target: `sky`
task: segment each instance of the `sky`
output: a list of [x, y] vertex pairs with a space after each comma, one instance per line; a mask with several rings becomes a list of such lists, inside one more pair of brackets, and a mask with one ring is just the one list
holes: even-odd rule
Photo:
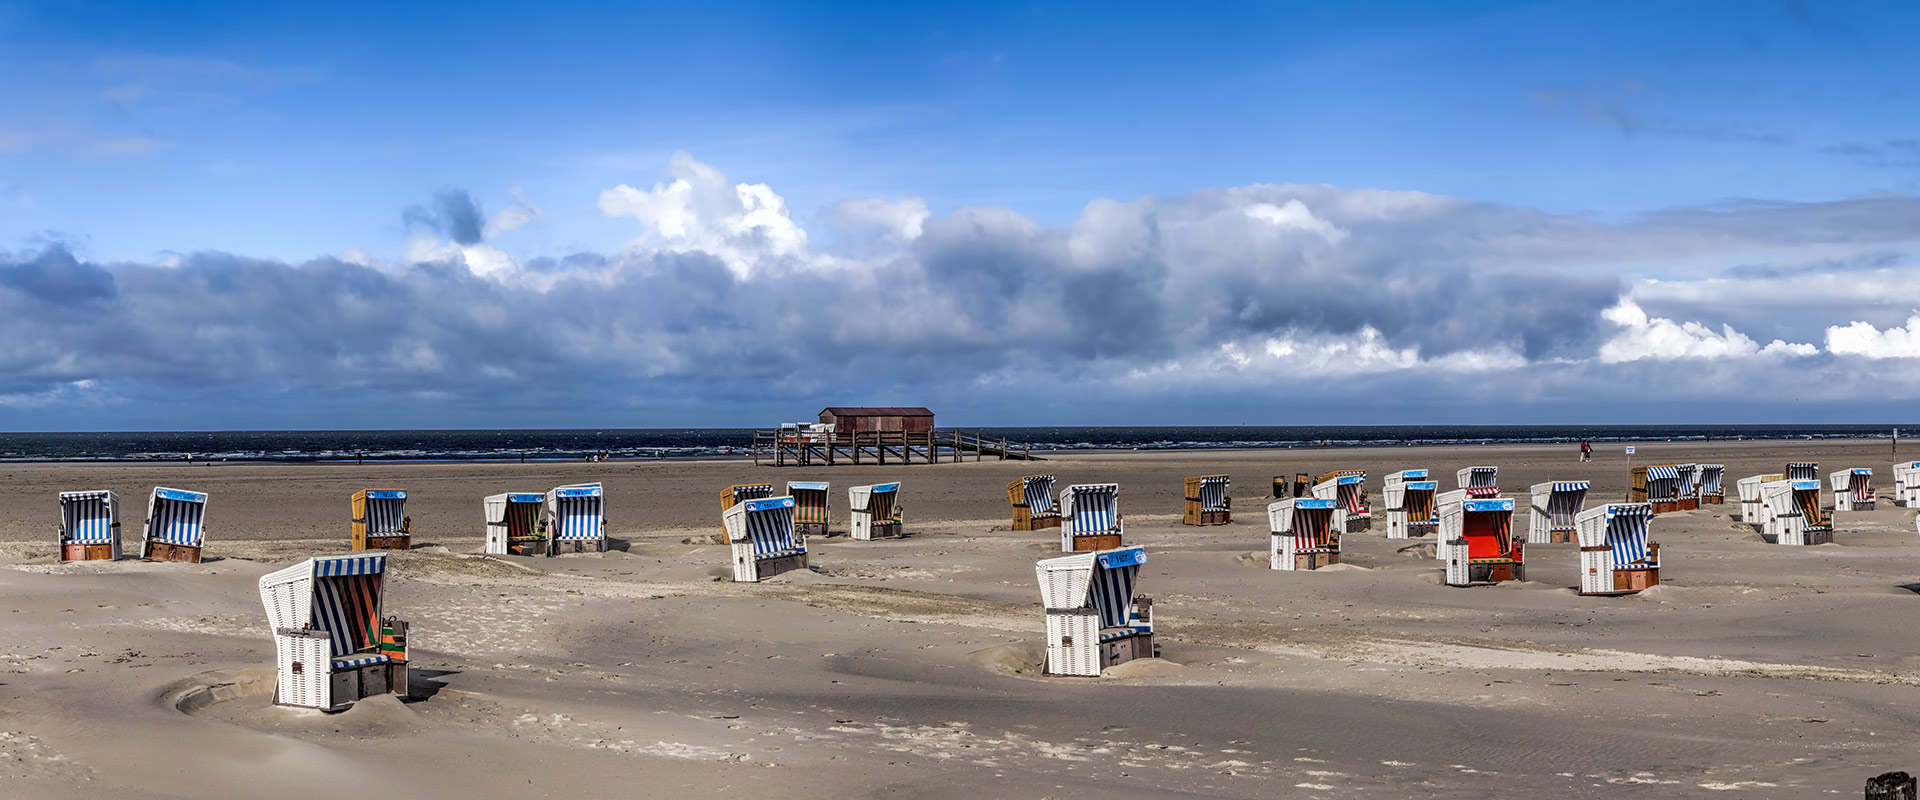
[[704, 4], [137, 4], [0, 2], [0, 430], [771, 426], [835, 405], [928, 405], [945, 425], [1901, 422], [1920, 399], [1920, 16], [1913, 3], [1715, 2]]

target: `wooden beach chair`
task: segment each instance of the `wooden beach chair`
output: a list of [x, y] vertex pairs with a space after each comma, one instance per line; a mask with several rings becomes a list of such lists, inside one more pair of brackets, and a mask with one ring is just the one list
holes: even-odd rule
[[[745, 500], [767, 498], [774, 496], [772, 483], [735, 484], [720, 492], [720, 507], [723, 514], [728, 509]], [[732, 544], [723, 526], [723, 538], [728, 540], [724, 543]]]
[[728, 530], [733, 563], [734, 581], [739, 582], [757, 582], [785, 572], [809, 567], [805, 536], [797, 532], [795, 525], [795, 502], [793, 498], [782, 496], [745, 500], [726, 510], [723, 515], [723, 523]]
[[1290, 498], [1268, 504], [1270, 535], [1270, 570], [1312, 570], [1339, 562], [1340, 527], [1336, 524], [1338, 501], [1326, 498]]
[[406, 696], [409, 692], [406, 622], [382, 616], [382, 595], [387, 556], [383, 552], [315, 557], [259, 578], [260, 593], [277, 649], [277, 678], [274, 703], [336, 712], [363, 698], [388, 693]]
[[1159, 656], [1153, 637], [1150, 598], [1135, 595], [1139, 571], [1147, 559], [1143, 548], [1133, 547], [1080, 553], [1042, 560], [1035, 566], [1046, 618], [1047, 638], [1046, 675], [1096, 677], [1106, 668], [1133, 660]]
[[1456, 476], [1458, 488], [1467, 492], [1467, 496], [1475, 498], [1494, 497], [1500, 494], [1497, 482], [1497, 466], [1472, 466], [1458, 470]]
[[398, 489], [363, 489], [352, 495], [351, 550], [388, 549], [410, 550], [410, 518], [405, 515], [406, 491]]
[[1225, 525], [1231, 523], [1231, 499], [1227, 492], [1231, 482], [1226, 474], [1185, 477], [1183, 488], [1184, 505], [1183, 524], [1193, 526]]
[[1060, 527], [1061, 519], [1053, 494], [1054, 475], [1029, 475], [1009, 482], [1006, 487], [1012, 514], [1012, 531], [1031, 531]]
[[545, 494], [542, 518], [546, 528], [550, 533], [550, 552], [555, 555], [565, 553], [604, 552], [607, 544], [605, 533], [605, 499], [602, 485], [597, 483], [556, 487]]
[[786, 483], [787, 495], [795, 499], [796, 509], [796, 530], [805, 535], [827, 536], [829, 532], [830, 516], [829, 481], [790, 481]]
[[117, 494], [107, 490], [60, 492], [61, 523], [59, 529], [60, 561], [102, 560], [117, 560], [121, 555], [121, 541]]
[[1699, 505], [1697, 473], [1698, 469], [1697, 464], [1676, 464], [1677, 481], [1675, 494], [1677, 510], [1683, 511], [1697, 509]]
[[1429, 472], [1425, 469], [1409, 469], [1387, 474], [1383, 494], [1387, 518], [1387, 539], [1403, 539], [1433, 533], [1437, 527], [1435, 500], [1438, 483], [1429, 479]]
[[1590, 488], [1589, 481], [1560, 481], [1536, 484], [1531, 487], [1531, 508], [1528, 540], [1529, 544], [1558, 543], [1569, 543], [1576, 541], [1576, 517], [1581, 513], [1585, 498]]
[[141, 557], [147, 561], [201, 562], [204, 539], [204, 518], [208, 496], [204, 493], [160, 487], [155, 487], [150, 495], [147, 516], [144, 524]]
[[1063, 552], [1086, 552], [1115, 549], [1123, 546], [1124, 520], [1118, 509], [1117, 497], [1119, 490], [1118, 483], [1071, 485], [1061, 493], [1059, 503], [1062, 518], [1061, 539]]
[[1580, 548], [1580, 595], [1615, 595], [1635, 593], [1660, 583], [1659, 545], [1648, 541], [1648, 526], [1653, 515], [1650, 505], [1643, 503], [1613, 503], [1582, 511], [1578, 514], [1577, 523]]
[[1680, 475], [1678, 465], [1652, 465], [1634, 468], [1633, 479], [1635, 489], [1630, 501], [1648, 503], [1655, 514], [1676, 512], [1680, 510], [1679, 497]]
[[545, 494], [536, 492], [515, 493], [511, 492], [487, 496], [482, 503], [486, 525], [485, 553], [496, 555], [551, 556], [550, 537], [542, 515], [545, 503]]
[[902, 518], [898, 495], [901, 484], [896, 482], [866, 486], [852, 487], [849, 491], [850, 519], [850, 530], [852, 538], [859, 540], [871, 540], [877, 538], [896, 538], [902, 535]]
[[1698, 500], [1700, 505], [1715, 505], [1724, 504], [1724, 464], [1699, 464]]
[[1444, 504], [1441, 509], [1439, 552], [1446, 565], [1445, 583], [1453, 587], [1524, 579], [1523, 542], [1512, 533], [1513, 498], [1464, 497], [1457, 502]]
[[1873, 471], [1867, 468], [1855, 468], [1832, 473], [1830, 477], [1832, 490], [1835, 497], [1834, 512], [1873, 511], [1877, 502], [1871, 482]]
[[1325, 475], [1323, 480], [1314, 486], [1312, 492], [1314, 498], [1335, 501], [1334, 527], [1345, 533], [1354, 533], [1371, 529], [1371, 516], [1364, 487], [1365, 473], [1359, 470], [1343, 470]]

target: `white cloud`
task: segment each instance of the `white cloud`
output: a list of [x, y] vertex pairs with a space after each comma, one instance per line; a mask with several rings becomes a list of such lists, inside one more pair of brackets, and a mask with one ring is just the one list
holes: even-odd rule
[[1883, 331], [1865, 321], [1855, 321], [1848, 325], [1829, 327], [1826, 332], [1826, 349], [1836, 355], [1857, 355], [1872, 359], [1905, 358], [1920, 358], [1920, 311], [1915, 311], [1904, 326], [1890, 326]]
[[707, 252], [720, 258], [736, 276], [744, 279], [775, 262], [796, 262], [809, 257], [807, 233], [791, 218], [784, 199], [765, 184], [730, 184], [725, 174], [683, 152], [674, 154], [668, 166], [671, 183], [657, 183], [648, 191], [624, 184], [602, 191], [597, 207], [606, 216], [631, 216], [647, 227], [652, 235], [629, 242], [630, 251]]
[[1811, 344], [1788, 343], [1777, 339], [1762, 347], [1751, 338], [1726, 324], [1717, 332], [1698, 322], [1679, 322], [1669, 319], [1650, 316], [1630, 298], [1622, 297], [1618, 304], [1602, 312], [1602, 316], [1622, 329], [1599, 347], [1598, 356], [1602, 362], [1615, 363], [1645, 359], [1665, 360], [1694, 358], [1709, 359], [1762, 355], [1773, 356], [1803, 356], [1816, 354], [1819, 350]]
[[1243, 213], [1248, 217], [1269, 223], [1279, 229], [1304, 231], [1318, 235], [1330, 243], [1339, 243], [1350, 235], [1347, 231], [1317, 216], [1299, 199], [1289, 199], [1283, 206], [1269, 203], [1255, 203], [1244, 208]]
[[924, 199], [915, 197], [896, 200], [876, 198], [851, 198], [840, 201], [829, 208], [825, 216], [834, 225], [856, 235], [869, 237], [896, 244], [914, 241], [922, 235], [924, 224], [930, 215], [927, 203]]
[[519, 187], [514, 187], [509, 190], [517, 200], [515, 204], [496, 213], [488, 222], [483, 233], [488, 237], [518, 229], [538, 220], [543, 214], [542, 210], [528, 199]]

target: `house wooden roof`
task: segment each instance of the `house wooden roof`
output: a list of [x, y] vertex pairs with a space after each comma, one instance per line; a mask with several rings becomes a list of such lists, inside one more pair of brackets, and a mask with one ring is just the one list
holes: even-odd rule
[[885, 416], [918, 417], [931, 417], [935, 414], [929, 409], [922, 407], [826, 407], [822, 413], [829, 413], [837, 417], [862, 417]]

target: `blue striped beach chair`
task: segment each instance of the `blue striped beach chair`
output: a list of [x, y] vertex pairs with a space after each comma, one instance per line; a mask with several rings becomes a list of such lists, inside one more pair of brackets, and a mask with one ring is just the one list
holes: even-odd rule
[[146, 520], [144, 524], [141, 557], [146, 560], [197, 563], [201, 561], [204, 538], [204, 518], [208, 496], [204, 493], [160, 487], [156, 487], [150, 495]]
[[1122, 547], [1124, 534], [1124, 520], [1118, 509], [1117, 497], [1119, 490], [1118, 483], [1071, 485], [1061, 492], [1059, 503], [1061, 511], [1061, 540], [1063, 552], [1085, 552], [1114, 549]]
[[900, 537], [902, 533], [902, 518], [898, 495], [901, 486], [899, 482], [852, 487], [849, 491], [850, 525], [850, 536], [857, 540]]
[[603, 487], [598, 483], [556, 487], [546, 493], [543, 517], [550, 535], [550, 553], [555, 554], [566, 553], [605, 552], [607, 543], [605, 533], [605, 501]]
[[1581, 553], [1580, 595], [1618, 595], [1635, 593], [1660, 583], [1659, 545], [1648, 541], [1649, 523], [1654, 515], [1648, 503], [1612, 503], [1581, 511], [1576, 522]]
[[1010, 482], [1006, 486], [1012, 513], [1012, 531], [1029, 531], [1060, 527], [1061, 519], [1053, 494], [1054, 475], [1028, 475]]
[[1676, 487], [1676, 495], [1677, 509], [1682, 511], [1698, 509], [1699, 504], [1698, 465], [1687, 463], [1674, 465], [1678, 476]]
[[1577, 538], [1577, 517], [1581, 512], [1591, 485], [1589, 481], [1557, 481], [1536, 484], [1531, 487], [1531, 507], [1528, 544], [1575, 542]]
[[1184, 512], [1182, 524], [1194, 526], [1205, 526], [1231, 524], [1231, 499], [1228, 493], [1230, 480], [1228, 475], [1188, 476], [1183, 483]]
[[795, 523], [796, 505], [794, 498], [783, 496], [748, 500], [737, 504], [723, 513], [723, 523], [728, 530], [735, 582], [757, 582], [785, 572], [809, 567], [805, 536], [797, 531]]
[[1699, 473], [1698, 498], [1701, 505], [1716, 504], [1724, 504], [1725, 499], [1724, 478], [1724, 464], [1699, 464]]
[[482, 501], [486, 531], [485, 553], [495, 555], [551, 556], [550, 538], [543, 516], [546, 495], [536, 492], [510, 492], [488, 496]]
[[118, 498], [115, 492], [104, 490], [60, 492], [61, 522], [59, 531], [60, 561], [97, 560], [117, 560], [121, 555], [121, 545]]
[[1270, 570], [1313, 570], [1339, 561], [1340, 528], [1335, 521], [1338, 514], [1338, 500], [1326, 498], [1290, 498], [1271, 503], [1268, 507], [1270, 534]]
[[406, 491], [398, 489], [363, 489], [352, 495], [351, 550], [383, 549], [410, 549], [410, 518], [405, 515]]
[[1047, 650], [1046, 675], [1097, 677], [1105, 668], [1136, 659], [1159, 656], [1152, 634], [1151, 599], [1135, 594], [1139, 573], [1147, 559], [1143, 548], [1133, 547], [1065, 555], [1036, 562], [1036, 571], [1047, 622]]
[[408, 695], [407, 622], [382, 616], [382, 594], [387, 557], [383, 552], [315, 557], [259, 578], [260, 594], [276, 644], [277, 672], [275, 703], [331, 711], [342, 710], [361, 698], [386, 693]]

